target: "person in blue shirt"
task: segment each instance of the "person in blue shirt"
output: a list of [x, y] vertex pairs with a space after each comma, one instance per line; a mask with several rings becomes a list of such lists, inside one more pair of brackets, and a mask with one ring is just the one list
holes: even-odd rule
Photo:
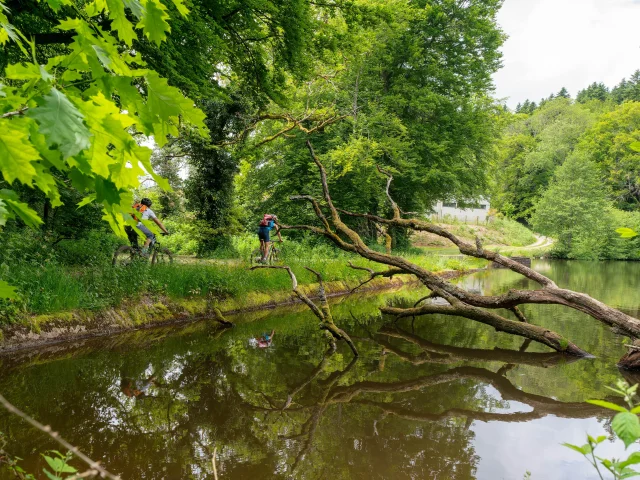
[[276, 224], [278, 216], [270, 214], [265, 214], [259, 225], [258, 233], [258, 237], [260, 241], [260, 248], [262, 256], [261, 262], [266, 262], [269, 250], [269, 246], [271, 242], [270, 235], [270, 231], [275, 228], [279, 241], [282, 242], [282, 239], [279, 226]]

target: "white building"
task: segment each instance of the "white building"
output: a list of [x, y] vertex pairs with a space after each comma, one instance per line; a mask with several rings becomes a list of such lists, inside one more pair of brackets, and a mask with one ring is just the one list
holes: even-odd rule
[[464, 202], [468, 206], [464, 209], [455, 201], [444, 202], [438, 201], [434, 209], [436, 211], [434, 215], [439, 222], [448, 218], [470, 223], [475, 223], [486, 222], [488, 218], [488, 212], [490, 208], [490, 204], [489, 200], [481, 197], [480, 200]]

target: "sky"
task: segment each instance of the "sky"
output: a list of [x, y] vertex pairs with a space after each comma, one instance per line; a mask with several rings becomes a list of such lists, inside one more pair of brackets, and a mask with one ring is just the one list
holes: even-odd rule
[[511, 108], [527, 99], [537, 101], [559, 91], [564, 86], [574, 98], [577, 92], [595, 81], [604, 83], [611, 88], [640, 68], [640, 0], [506, 0], [498, 16], [498, 23], [509, 37], [503, 46], [503, 68], [494, 75], [496, 89], [495, 94], [498, 99], [504, 99]]

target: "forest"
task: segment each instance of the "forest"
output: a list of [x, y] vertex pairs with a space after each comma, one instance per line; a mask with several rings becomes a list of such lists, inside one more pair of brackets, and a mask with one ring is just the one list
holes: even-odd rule
[[[274, 213], [288, 225], [308, 221], [313, 215], [288, 199], [291, 194], [317, 194], [316, 170], [304, 144], [309, 137], [329, 168], [334, 198], [345, 208], [380, 214], [390, 212], [377, 166], [395, 172], [394, 195], [406, 211], [429, 212], [437, 198], [471, 198], [487, 191], [500, 108], [491, 97], [491, 76], [500, 66], [499, 47], [505, 38], [494, 20], [500, 1], [476, 2], [469, 9], [456, 2], [339, 2], [317, 5], [298, 0], [290, 2], [226, 2], [184, 5], [177, 1], [161, 5], [162, 21], [151, 25], [126, 22], [106, 6], [99, 2], [73, 25], [64, 22], [73, 5], [33, 3], [29, 7], [6, 5], [11, 25], [25, 37], [6, 37], [0, 67], [4, 68], [2, 105], [3, 139], [2, 171], [0, 279], [14, 298], [1, 311], [14, 318], [24, 311], [39, 313], [114, 305], [142, 291], [176, 294], [171, 281], [112, 271], [109, 260], [118, 244], [126, 243], [124, 215], [135, 201], [147, 196], [172, 235], [161, 240], [173, 253], [216, 259], [247, 258], [257, 240], [255, 232], [263, 213]], [[238, 293], [226, 279], [218, 283], [222, 267], [205, 279], [200, 266], [179, 270], [181, 295], [194, 291], [207, 295], [209, 290]], [[300, 232], [286, 232], [292, 258], [311, 256], [319, 239]], [[376, 244], [380, 236], [373, 223], [355, 219], [352, 225], [370, 242]], [[397, 228], [392, 233], [394, 247], [410, 252], [409, 231]], [[30, 116], [29, 103], [37, 104], [42, 118]], [[66, 115], [55, 118], [52, 110], [59, 103]], [[117, 50], [122, 44], [134, 46], [130, 52]], [[37, 126], [45, 138], [28, 133]], [[101, 20], [114, 31], [102, 31]]]
[[640, 69], [624, 80], [610, 90], [603, 84], [595, 82], [578, 92], [574, 100], [564, 88], [537, 103], [526, 100], [502, 119], [502, 133], [496, 145], [493, 204], [502, 214], [558, 239], [553, 254], [562, 258], [593, 259], [638, 259], [637, 244], [621, 239], [616, 230], [620, 228], [637, 229], [639, 225], [638, 208], [639, 203], [638, 174], [640, 119]]
[[[636, 373], [640, 366], [640, 299], [637, 294], [640, 227], [640, 69], [611, 87], [589, 77], [573, 98], [565, 87], [539, 101], [521, 100], [515, 108], [497, 94], [493, 76], [503, 67], [503, 49], [509, 38], [498, 21], [502, 0], [0, 0], [0, 403], [12, 416], [0, 409], [0, 472], [19, 479], [48, 478], [164, 478], [249, 478], [532, 478], [524, 464], [487, 473], [480, 423], [496, 434], [499, 423], [536, 429], [542, 421], [571, 421], [571, 429], [556, 425], [555, 432], [583, 431], [582, 419], [599, 432], [583, 446], [565, 445], [617, 479], [630, 477], [640, 454], [628, 452], [626, 461], [596, 459], [593, 451], [607, 439], [635, 446], [640, 438]], [[540, 478], [581, 478], [582, 470], [562, 459], [531, 466]], [[438, 204], [464, 211], [458, 217], [438, 214]], [[540, 449], [547, 442], [538, 431], [529, 444]], [[78, 449], [36, 418], [56, 426]], [[328, 446], [338, 430], [342, 447]], [[162, 454], [146, 460], [149, 448]]]

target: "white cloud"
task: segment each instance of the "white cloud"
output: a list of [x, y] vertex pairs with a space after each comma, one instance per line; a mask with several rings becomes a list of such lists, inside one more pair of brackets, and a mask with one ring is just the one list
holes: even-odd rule
[[502, 49], [504, 67], [494, 75], [497, 98], [506, 98], [508, 105], [512, 107], [528, 98], [535, 101], [552, 93], [557, 93], [564, 85], [574, 98], [577, 91], [594, 82], [602, 82], [611, 87], [640, 68], [640, 0], [506, 0], [498, 16], [498, 23], [509, 37]]

